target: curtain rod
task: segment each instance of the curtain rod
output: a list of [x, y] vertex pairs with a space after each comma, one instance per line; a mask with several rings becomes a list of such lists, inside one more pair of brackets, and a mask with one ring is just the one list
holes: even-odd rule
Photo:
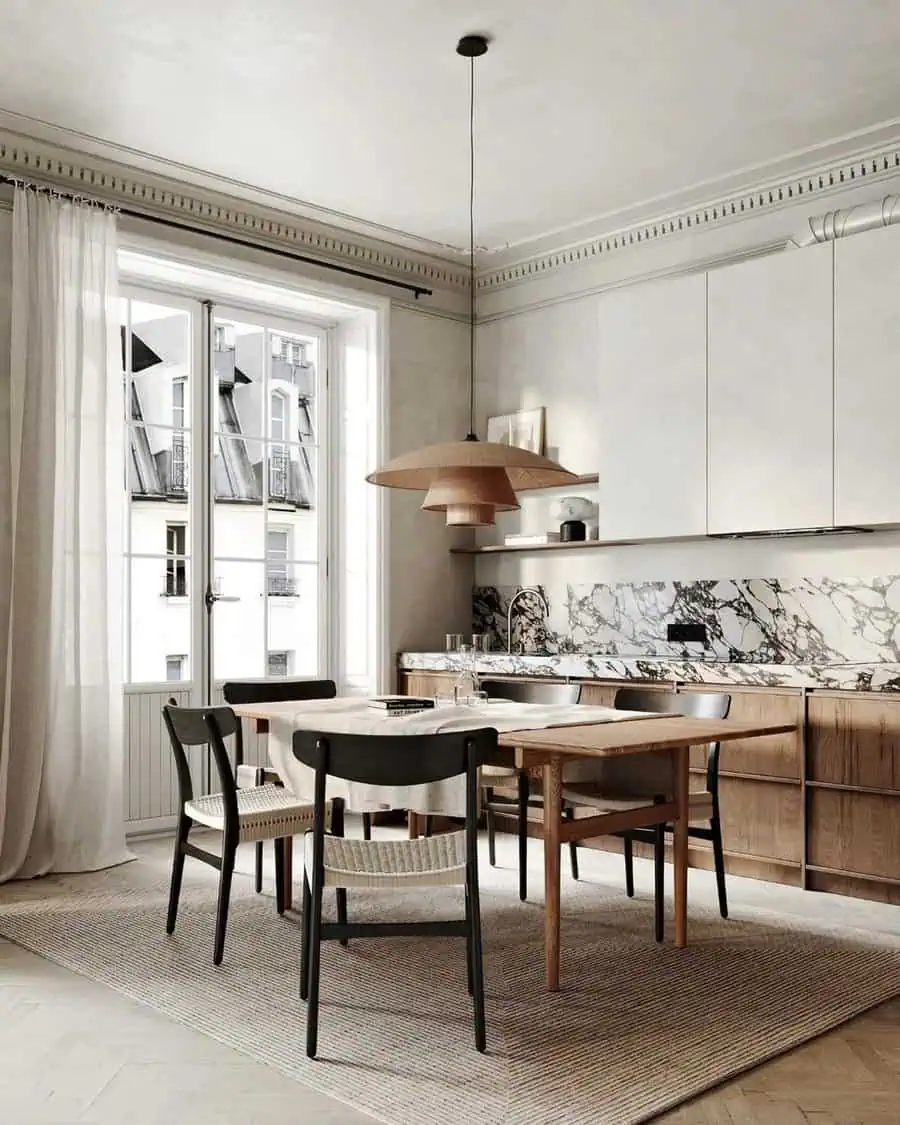
[[[231, 244], [270, 253], [283, 258], [408, 291], [417, 299], [421, 296], [431, 296], [433, 291], [428, 288], [320, 259], [288, 250], [261, 244], [240, 237], [139, 211], [133, 210], [100, 199], [96, 201], [110, 206], [119, 214], [165, 227], [199, 234]], [[16, 186], [24, 184], [46, 189], [63, 198], [74, 200], [92, 198], [83, 193], [69, 192], [50, 185], [34, 184], [19, 177], [0, 173], [0, 183]]]

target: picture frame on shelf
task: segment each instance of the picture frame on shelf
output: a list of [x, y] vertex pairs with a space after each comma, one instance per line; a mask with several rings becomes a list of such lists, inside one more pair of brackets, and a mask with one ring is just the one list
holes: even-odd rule
[[545, 429], [545, 407], [539, 407], [528, 410], [521, 410], [513, 413], [489, 417], [487, 421], [487, 442], [507, 445], [528, 450], [540, 455], [544, 455]]

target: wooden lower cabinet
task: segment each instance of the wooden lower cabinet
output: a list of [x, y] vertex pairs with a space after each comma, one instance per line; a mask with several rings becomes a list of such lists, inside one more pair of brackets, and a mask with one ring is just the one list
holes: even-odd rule
[[[741, 721], [765, 720], [796, 723], [799, 734], [725, 744], [720, 761], [720, 798], [727, 869], [730, 873], [797, 885], [807, 889], [900, 903], [900, 694], [834, 692], [726, 686], [683, 686], [678, 691], [721, 690], [732, 695], [730, 718]], [[453, 681], [449, 673], [401, 673], [399, 690], [410, 694], [433, 695]], [[585, 681], [581, 702], [611, 707], [621, 682]], [[712, 867], [711, 849], [703, 841], [690, 841], [691, 865]], [[704, 749], [692, 750], [693, 785], [704, 786]], [[622, 841], [606, 837], [589, 845], [620, 852]], [[642, 688], [671, 693], [672, 684], [640, 684]], [[637, 845], [635, 854], [649, 854], [649, 849]]]

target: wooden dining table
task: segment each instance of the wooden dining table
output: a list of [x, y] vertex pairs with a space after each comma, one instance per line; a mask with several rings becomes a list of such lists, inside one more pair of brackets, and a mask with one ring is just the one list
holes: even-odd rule
[[564, 819], [562, 801], [564, 764], [574, 760], [666, 751], [673, 754], [674, 791], [670, 802], [653, 807], [656, 821], [674, 824], [674, 883], [675, 945], [682, 948], [687, 945], [687, 904], [690, 747], [797, 731], [795, 724], [750, 723], [676, 716], [637, 719], [610, 724], [591, 724], [502, 733], [498, 736], [499, 745], [511, 752], [517, 769], [542, 772], [543, 792], [545, 983], [547, 991], [560, 990], [560, 898], [561, 846], [565, 843], [603, 836], [648, 824], [647, 808]]
[[[544, 910], [545, 986], [548, 991], [560, 990], [560, 861], [562, 844], [603, 836], [654, 823], [671, 823], [674, 828], [674, 882], [675, 946], [687, 945], [687, 902], [690, 747], [795, 732], [797, 725], [780, 723], [750, 723], [672, 715], [634, 718], [615, 722], [603, 722], [500, 732], [497, 743], [514, 767], [542, 776], [545, 903]], [[669, 802], [623, 811], [606, 812], [564, 820], [562, 796], [564, 768], [567, 762], [655, 752], [673, 753], [673, 794]], [[270, 719], [284, 718], [287, 705], [258, 703], [234, 707], [236, 714], [254, 722], [257, 733], [267, 733]], [[292, 875], [287, 855], [285, 864], [286, 904], [290, 906], [289, 885]], [[410, 814], [410, 831], [415, 835], [417, 816]]]

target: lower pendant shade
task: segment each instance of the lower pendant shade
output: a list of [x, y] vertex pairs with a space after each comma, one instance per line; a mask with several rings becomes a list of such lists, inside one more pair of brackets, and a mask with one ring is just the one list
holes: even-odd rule
[[483, 443], [470, 438], [464, 441], [438, 444], [403, 454], [367, 477], [368, 482], [388, 487], [427, 491], [422, 508], [431, 511], [445, 511], [447, 524], [453, 526], [488, 526], [494, 523], [495, 512], [519, 509], [515, 492], [564, 485], [576, 479], [575, 475], [550, 459], [524, 449], [498, 443]]
[[427, 511], [445, 511], [447, 526], [489, 526], [495, 524], [495, 512], [517, 510], [520, 506], [505, 470], [501, 468], [470, 468], [448, 468], [433, 479], [421, 507]]

